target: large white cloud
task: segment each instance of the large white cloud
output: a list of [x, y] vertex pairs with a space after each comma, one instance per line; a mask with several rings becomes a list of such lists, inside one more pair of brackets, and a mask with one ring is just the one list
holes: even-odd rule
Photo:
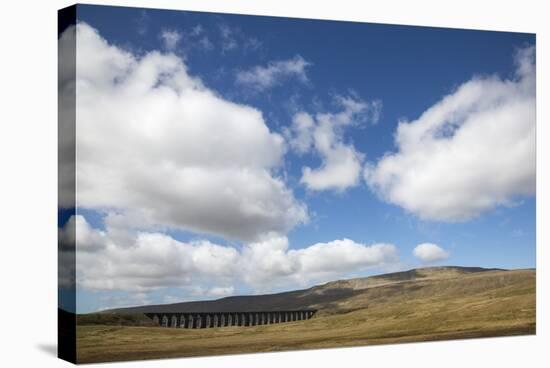
[[377, 243], [370, 245], [362, 244], [346, 238], [325, 243], [318, 243], [298, 249], [290, 249], [288, 239], [284, 237], [271, 236], [262, 241], [248, 244], [243, 248], [242, 259], [243, 280], [257, 290], [268, 290], [272, 288], [298, 284], [304, 286], [316, 283], [353, 276], [372, 267], [380, 267], [395, 263], [398, 258], [397, 248], [392, 244]]
[[308, 81], [306, 70], [306, 68], [311, 64], [304, 59], [300, 55], [296, 55], [294, 58], [286, 60], [279, 60], [270, 62], [267, 66], [256, 66], [248, 70], [239, 70], [236, 76], [236, 82], [241, 85], [250, 87], [256, 90], [261, 91], [280, 85], [283, 81], [293, 77], [304, 83]]
[[368, 119], [376, 123], [379, 116], [381, 103], [377, 100], [370, 103], [351, 97], [340, 97], [335, 98], [343, 109], [336, 113], [318, 113], [314, 116], [305, 112], [299, 112], [294, 115], [291, 126], [287, 133], [289, 137], [290, 145], [299, 155], [310, 151], [321, 157], [322, 162], [319, 168], [303, 167], [301, 182], [309, 189], [316, 191], [330, 190], [341, 191], [359, 184], [360, 175], [363, 157], [362, 153], [358, 152], [352, 144], [344, 141], [344, 132], [345, 128], [357, 123]]
[[[167, 235], [157, 232], [145, 232], [111, 224], [106, 220], [106, 230], [92, 229], [83, 216], [77, 215], [70, 218], [66, 225], [60, 231], [60, 243], [76, 240], [76, 286], [94, 290], [148, 291], [168, 287], [184, 287], [192, 284], [205, 285], [211, 282], [222, 285], [232, 281], [238, 266], [239, 253], [235, 248], [228, 246], [221, 246], [205, 240], [199, 240], [186, 243], [178, 241]], [[76, 234], [74, 234], [74, 224], [76, 224]]]
[[476, 77], [462, 85], [424, 112], [416, 121], [400, 121], [395, 136], [397, 152], [387, 154], [376, 163], [366, 165], [365, 176], [367, 183], [387, 201], [398, 205], [424, 219], [448, 221], [461, 221], [470, 219], [499, 205], [513, 205], [518, 197], [534, 195], [535, 191], [535, 130], [536, 126], [535, 107], [535, 71], [534, 46], [518, 51], [516, 59], [517, 68], [514, 76], [509, 79], [502, 79], [496, 76]]
[[426, 263], [430, 263], [445, 260], [449, 257], [450, 254], [442, 248], [436, 244], [430, 243], [423, 243], [416, 246], [413, 251], [414, 256], [418, 258], [421, 262]]
[[[283, 234], [296, 225], [308, 221], [306, 206], [295, 199], [292, 192], [277, 173], [285, 151], [284, 138], [269, 130], [260, 111], [254, 108], [226, 101], [204, 86], [199, 79], [190, 76], [183, 61], [174, 55], [150, 52], [140, 57], [107, 42], [91, 26], [81, 23], [76, 26], [77, 67], [76, 78], [77, 104], [77, 165], [78, 205], [86, 208], [115, 210], [141, 222], [135, 226], [174, 227], [249, 241], [271, 232]], [[74, 41], [74, 28], [62, 35], [60, 48]], [[70, 68], [61, 71], [61, 80], [70, 79]], [[70, 199], [60, 198], [62, 206], [71, 206]], [[71, 88], [61, 89], [61, 98], [71, 93]]]
[[[116, 219], [105, 219], [105, 230], [93, 229], [82, 215], [77, 215], [70, 218], [64, 228], [60, 229], [60, 242], [76, 243], [76, 286], [94, 290], [119, 290], [137, 292], [145, 292], [174, 286], [197, 296], [219, 296], [231, 293], [243, 286], [258, 291], [267, 291], [283, 287], [307, 286], [313, 283], [351, 276], [372, 267], [380, 267], [397, 261], [397, 248], [391, 244], [380, 244], [366, 245], [346, 239], [314, 244], [301, 249], [290, 249], [288, 238], [273, 233], [266, 235], [263, 240], [245, 244], [240, 250], [230, 245], [225, 246], [202, 240], [182, 242], [162, 233], [137, 231]], [[62, 249], [71, 249], [67, 245]], [[78, 230], [74, 233], [75, 224]]]
[[295, 276], [303, 283], [307, 283], [311, 280], [331, 280], [339, 278], [343, 275], [354, 274], [367, 268], [375, 266], [380, 266], [396, 262], [398, 258], [397, 249], [393, 244], [379, 243], [368, 245], [362, 244], [346, 238], [340, 240], [336, 240], [326, 243], [317, 243], [308, 247], [289, 251], [289, 255], [297, 260], [301, 267], [299, 273]]

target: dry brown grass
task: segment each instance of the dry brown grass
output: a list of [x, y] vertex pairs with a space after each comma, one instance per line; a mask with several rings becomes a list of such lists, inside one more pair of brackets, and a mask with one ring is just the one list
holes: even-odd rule
[[321, 311], [311, 320], [274, 325], [249, 327], [230, 327], [198, 330], [186, 329], [171, 329], [156, 327], [94, 326], [77, 326], [77, 353], [79, 363], [242, 353], [351, 346], [374, 344], [529, 334], [535, 334], [535, 270], [518, 270], [514, 271], [496, 271], [383, 284], [366, 288], [361, 293]]

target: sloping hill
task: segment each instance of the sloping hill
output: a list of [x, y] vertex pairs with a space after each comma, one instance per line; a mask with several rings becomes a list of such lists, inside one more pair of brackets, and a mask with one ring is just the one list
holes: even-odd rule
[[499, 269], [489, 269], [481, 268], [448, 266], [450, 267], [439, 267], [423, 268], [362, 278], [335, 281], [305, 289], [274, 294], [238, 296], [233, 296], [211, 301], [199, 301], [159, 305], [153, 305], [107, 310], [101, 313], [106, 314], [129, 314], [159, 312], [219, 312], [268, 310], [270, 311], [312, 308], [336, 314], [339, 310], [349, 310], [346, 306], [353, 305], [353, 300], [363, 300], [360, 295], [378, 293], [370, 289], [386, 286], [385, 292], [402, 289], [406, 283], [415, 283], [419, 286], [431, 282], [456, 279], [461, 279], [467, 276], [482, 274], [486, 275], [510, 272]]
[[406, 271], [397, 272], [361, 278], [334, 281], [321, 285], [313, 287], [312, 290], [320, 290], [340, 288], [350, 288], [356, 290], [364, 289], [372, 287], [419, 280], [430, 280], [455, 278], [474, 273], [497, 271], [507, 271], [503, 269], [474, 267], [446, 266], [440, 267], [432, 267], [413, 269]]
[[443, 267], [419, 269], [371, 277], [331, 282], [308, 289], [272, 295], [224, 298], [217, 301], [173, 304], [164, 306], [168, 310], [182, 310], [186, 308], [235, 308], [248, 307], [247, 303], [254, 303], [254, 309], [260, 305], [269, 308], [292, 305], [319, 309], [312, 319], [301, 321], [249, 327], [234, 327], [195, 329], [186, 329], [155, 327], [142, 313], [128, 314], [135, 311], [160, 308], [156, 306], [132, 308], [78, 316], [78, 357], [80, 363], [102, 362], [106, 361], [258, 352], [410, 342], [532, 334], [536, 333], [536, 272], [532, 269], [506, 271], [467, 268]]

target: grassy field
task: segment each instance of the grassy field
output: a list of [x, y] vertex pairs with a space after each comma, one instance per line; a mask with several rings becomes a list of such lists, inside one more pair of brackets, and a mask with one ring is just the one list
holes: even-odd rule
[[[361, 291], [348, 298], [340, 300], [321, 310], [311, 320], [264, 326], [246, 327], [229, 327], [197, 330], [115, 325], [79, 323], [77, 330], [77, 355], [79, 363], [242, 353], [321, 348], [482, 337], [535, 334], [535, 270], [516, 270], [512, 271], [494, 271], [466, 274], [440, 274], [413, 280], [388, 280], [378, 279], [365, 288], [358, 286]], [[354, 281], [342, 281], [349, 284]]]

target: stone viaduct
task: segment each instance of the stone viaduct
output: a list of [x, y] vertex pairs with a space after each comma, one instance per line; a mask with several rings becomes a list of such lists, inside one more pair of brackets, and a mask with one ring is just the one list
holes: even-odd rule
[[164, 327], [183, 328], [207, 328], [237, 326], [248, 326], [265, 325], [306, 320], [311, 318], [317, 311], [313, 309], [305, 309], [301, 310], [275, 311], [268, 311], [226, 312], [219, 312], [197, 313], [187, 312], [163, 313], [145, 313], [146, 316], [153, 320], [154, 323]]

